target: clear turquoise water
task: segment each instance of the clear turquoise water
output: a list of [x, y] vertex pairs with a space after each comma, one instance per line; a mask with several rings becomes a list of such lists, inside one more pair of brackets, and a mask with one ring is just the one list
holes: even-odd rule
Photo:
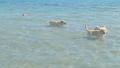
[[[17, 1], [9, 0], [1, 0], [0, 3], [0, 56], [0, 67], [5, 68], [114, 68], [119, 68], [120, 66], [120, 34], [120, 30], [119, 32], [120, 26], [119, 27], [120, 21], [120, 10], [119, 1], [115, 0], [107, 1], [109, 0], [93, 1], [95, 0], [87, 1], [89, 0], [80, 1], [82, 0], [76, 1], [72, 0], [68, 1], [68, 0], [64, 1], [64, 0], [59, 1], [55, 0], [44, 0], [40, 1], [36, 0], [15, 0]], [[89, 29], [94, 29], [94, 27], [107, 25], [107, 28], [109, 32], [105, 35], [105, 37], [101, 39], [95, 38], [91, 38], [87, 36], [87, 33], [84, 28], [84, 24], [87, 24]], [[56, 27], [50, 27], [46, 22], [53, 20], [66, 20], [67, 24], [62, 28]], [[29, 14], [26, 16], [22, 16], [23, 12]]]

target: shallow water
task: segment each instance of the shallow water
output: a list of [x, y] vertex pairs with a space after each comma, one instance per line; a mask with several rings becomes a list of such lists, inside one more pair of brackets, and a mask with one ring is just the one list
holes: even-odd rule
[[[120, 66], [120, 46], [119, 35], [120, 31], [115, 29], [120, 29], [119, 23], [120, 19], [120, 6], [118, 5], [95, 5], [78, 4], [72, 5], [65, 2], [64, 4], [59, 3], [44, 3], [40, 4], [36, 0], [33, 3], [24, 1], [26, 2], [25, 3], [21, 2], [15, 2], [15, 4], [12, 3], [14, 2], [5, 2], [1, 3], [0, 14], [0, 45], [0, 67], [7, 68], [109, 68], [114, 68], [112, 67], [119, 68]], [[98, 26], [102, 26], [106, 25], [109, 32], [102, 38], [96, 38], [88, 37], [83, 24], [87, 24], [89, 29], [94, 29], [94, 27]], [[45, 22], [53, 20], [66, 20], [67, 24], [63, 27], [54, 27], [48, 26], [50, 25]], [[22, 16], [23, 12], [29, 14], [26, 16]], [[63, 2], [65, 1], [60, 1]]]

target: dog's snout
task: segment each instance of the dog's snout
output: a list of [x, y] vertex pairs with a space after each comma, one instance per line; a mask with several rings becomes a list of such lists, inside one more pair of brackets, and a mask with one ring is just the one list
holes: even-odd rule
[[103, 31], [103, 34], [105, 34], [105, 31]]
[[105, 34], [105, 32], [102, 33]]

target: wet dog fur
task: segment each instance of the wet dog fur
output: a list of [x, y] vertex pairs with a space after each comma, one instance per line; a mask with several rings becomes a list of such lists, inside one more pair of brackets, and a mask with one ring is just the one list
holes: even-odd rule
[[85, 23], [85, 28], [88, 33], [88, 35], [92, 36], [103, 37], [104, 34], [106, 33], [105, 30], [102, 29], [98, 30], [90, 30], [88, 29], [86, 24]]
[[102, 29], [106, 31], [104, 32], [108, 32], [108, 30], [106, 28], [106, 24], [104, 27], [100, 27], [98, 26], [93, 29], [96, 30], [101, 30]]
[[62, 26], [66, 24], [66, 21], [64, 20], [60, 20], [62, 21], [49, 21], [46, 23], [50, 23], [50, 26]]

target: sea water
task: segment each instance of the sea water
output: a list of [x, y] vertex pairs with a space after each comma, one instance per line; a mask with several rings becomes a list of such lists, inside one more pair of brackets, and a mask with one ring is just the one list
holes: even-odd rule
[[[117, 0], [102, 0], [98, 1], [94, 0], [14, 0], [0, 0], [0, 67], [3, 68], [119, 68], [120, 66], [120, 24], [120, 2]], [[108, 31], [103, 38], [96, 38], [88, 37], [86, 31], [83, 24], [87, 24], [89, 29], [93, 29], [97, 26], [101, 26], [101, 27], [105, 25], [108, 30]], [[53, 21], [53, 20], [57, 21], [64, 20], [68, 23], [62, 27], [53, 27], [46, 23], [48, 21]], [[24, 13], [29, 15], [24, 16], [21, 14], [25, 14]]]

